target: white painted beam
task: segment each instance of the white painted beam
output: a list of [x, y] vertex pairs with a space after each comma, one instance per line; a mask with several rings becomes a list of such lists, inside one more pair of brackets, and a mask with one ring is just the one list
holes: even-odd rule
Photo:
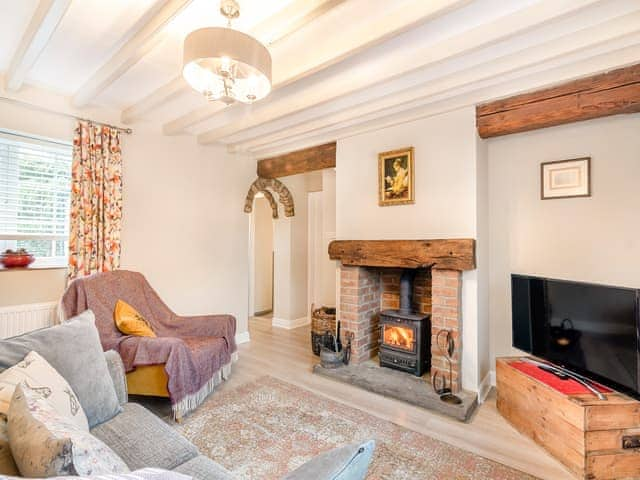
[[[469, 4], [471, 0], [411, 0], [407, 2], [388, 2], [388, 0], [362, 0], [358, 2], [342, 2], [332, 1], [318, 7], [302, 17], [301, 21], [290, 24], [286, 33], [288, 42], [282, 42], [272, 48], [273, 66], [273, 87], [274, 91], [347, 59], [373, 46], [397, 36], [421, 24]], [[163, 132], [169, 135], [181, 133], [184, 129], [208, 119], [222, 110], [211, 107], [190, 112], [164, 125]], [[326, 36], [325, 32], [336, 25], [344, 22], [344, 18], [353, 18], [338, 35]], [[273, 19], [256, 28], [258, 39], [260, 34]], [[306, 50], [313, 44], [313, 54], [309, 55]], [[308, 28], [301, 29], [302, 24]], [[316, 18], [316, 22], [308, 23]]]
[[20, 89], [29, 71], [45, 48], [66, 12], [72, 0], [40, 0], [40, 1], [16, 51], [6, 74], [6, 89], [16, 91]]
[[127, 108], [122, 112], [121, 121], [126, 124], [130, 124], [139, 119], [145, 114], [151, 111], [184, 92], [189, 88], [182, 76], [178, 75], [169, 82], [155, 90], [151, 93], [135, 104]]
[[243, 140], [229, 139], [233, 151], [246, 151], [268, 147], [291, 138], [312, 135], [318, 130], [361, 121], [364, 117], [382, 116], [400, 107], [416, 104], [432, 98], [484, 83], [501, 81], [505, 76], [551, 60], [563, 62], [576, 61], [576, 57], [587, 57], [597, 55], [602, 48], [617, 49], [640, 42], [640, 10], [611, 19], [599, 17], [596, 24], [569, 32], [565, 26], [559, 30], [557, 35], [542, 37], [532, 32], [532, 38], [545, 38], [544, 42], [537, 42], [533, 45], [526, 45], [502, 56], [483, 51], [468, 55], [459, 60], [466, 68], [435, 78], [425, 73], [425, 82], [420, 85], [402, 84], [397, 80], [385, 84], [386, 95], [380, 93], [379, 89], [371, 89], [356, 103], [335, 102], [313, 112], [304, 111], [305, 115], [293, 115], [269, 125], [277, 128], [249, 130], [238, 135]]
[[[452, 59], [508, 39], [552, 20], [564, 17], [597, 3], [597, 0], [543, 0], [501, 17], [433, 44], [422, 45], [412, 48], [405, 43], [398, 45], [389, 55], [383, 56], [373, 49], [366, 52], [358, 65], [351, 62], [349, 69], [329, 78], [322, 78], [322, 88], [309, 89], [295, 101], [267, 102], [255, 105], [250, 115], [239, 116], [236, 120], [198, 136], [198, 141], [203, 144], [215, 143], [238, 133], [257, 126], [373, 86], [391, 78], [400, 77], [425, 66], [438, 64], [448, 59]], [[415, 36], [417, 32], [410, 32]]]
[[[346, 0], [294, 0], [283, 9], [251, 30], [251, 34], [265, 43], [271, 45], [275, 44], [298, 30], [321, 15], [338, 6]], [[123, 123], [131, 123], [137, 120], [144, 114], [158, 107], [164, 103], [188, 91], [190, 87], [182, 79], [179, 75], [138, 102], [124, 110], [122, 116]], [[178, 134], [190, 126], [210, 117], [222, 109], [223, 106], [207, 104], [166, 124], [163, 129], [167, 135]]]
[[[488, 85], [478, 85], [479, 88], [454, 96], [391, 112], [387, 115], [352, 125], [335, 125], [316, 131], [314, 135], [289, 138], [282, 142], [272, 144], [263, 148], [250, 149], [251, 153], [259, 157], [266, 157], [281, 154], [310, 146], [338, 140], [410, 122], [466, 107], [472, 107], [478, 104], [550, 86], [556, 84], [634, 64], [640, 56], [640, 43], [617, 50], [611, 50], [596, 56], [571, 63], [548, 68], [543, 65], [529, 71], [520, 71], [519, 75], [506, 76], [503, 81]], [[234, 151], [232, 145], [230, 150]]]
[[140, 60], [158, 44], [162, 39], [165, 26], [186, 7], [194, 0], [163, 0], [160, 4], [151, 9], [133, 28], [125, 37], [127, 40], [117, 52], [103, 65], [96, 72], [75, 94], [72, 101], [75, 107], [80, 107], [86, 105]]

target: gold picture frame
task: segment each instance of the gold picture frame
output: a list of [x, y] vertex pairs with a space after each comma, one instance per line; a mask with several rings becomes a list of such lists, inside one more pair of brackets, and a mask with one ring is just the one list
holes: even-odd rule
[[400, 149], [379, 153], [378, 158], [378, 176], [379, 206], [403, 205], [415, 203], [415, 197], [414, 186], [415, 182], [414, 163], [414, 147], [409, 147]]

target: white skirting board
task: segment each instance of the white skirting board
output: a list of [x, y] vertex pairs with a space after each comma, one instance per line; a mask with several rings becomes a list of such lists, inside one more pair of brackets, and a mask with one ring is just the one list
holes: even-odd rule
[[237, 345], [250, 342], [250, 335], [249, 331], [244, 331], [246, 332], [237, 333], [235, 337], [236, 343]]
[[56, 323], [58, 302], [47, 302], [43, 303], [16, 305], [4, 307], [0, 307], [0, 338], [6, 338], [11, 337], [42, 328], [51, 326]]
[[486, 399], [491, 389], [495, 384], [494, 376], [494, 372], [491, 371], [486, 374], [484, 378], [480, 384], [478, 390], [478, 402], [483, 403]]
[[274, 317], [272, 319], [272, 326], [278, 328], [289, 329], [293, 329], [301, 327], [310, 324], [310, 317], [306, 316], [291, 320], [281, 319]]

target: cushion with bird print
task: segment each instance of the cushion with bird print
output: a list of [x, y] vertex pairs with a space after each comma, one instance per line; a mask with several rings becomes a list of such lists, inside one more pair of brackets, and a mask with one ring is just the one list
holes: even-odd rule
[[142, 336], [147, 337], [157, 337], [147, 320], [136, 310], [130, 305], [122, 300], [117, 301], [114, 313], [114, 317], [117, 328], [126, 335]]
[[7, 415], [16, 386], [23, 383], [49, 401], [58, 414], [66, 418], [74, 425], [83, 431], [89, 431], [88, 421], [75, 393], [67, 382], [46, 360], [35, 351], [30, 351], [23, 360], [12, 367], [0, 373], [0, 417]]

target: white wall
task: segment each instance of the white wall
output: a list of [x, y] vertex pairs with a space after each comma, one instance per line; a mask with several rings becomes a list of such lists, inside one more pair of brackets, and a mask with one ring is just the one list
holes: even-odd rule
[[273, 226], [272, 210], [268, 201], [263, 197], [259, 197], [255, 199], [254, 208], [254, 241], [255, 247], [254, 270], [254, 311], [249, 313], [262, 312], [272, 310], [273, 306], [273, 235], [274, 237]]
[[[155, 131], [146, 131], [142, 125], [136, 125], [133, 136], [122, 135], [124, 172], [122, 251], [122, 267], [138, 270], [144, 273], [170, 307], [179, 313], [189, 314], [206, 313], [232, 313], [238, 317], [238, 332], [247, 332], [248, 267], [247, 262], [249, 216], [243, 212], [244, 197], [255, 176], [255, 162], [244, 157], [228, 155], [223, 148], [198, 146], [193, 137], [166, 137]], [[65, 289], [66, 269], [22, 271], [0, 271], [0, 306], [57, 301]], [[72, 141], [75, 120], [4, 103], [0, 107], [0, 128], [66, 141]], [[112, 111], [86, 111], [86, 117], [118, 122]]]
[[335, 307], [337, 295], [337, 274], [338, 262], [329, 259], [328, 250], [329, 243], [336, 238], [336, 171], [333, 169], [326, 169], [322, 171], [322, 248], [320, 254], [319, 264], [321, 270], [320, 274], [321, 284], [320, 291], [321, 305]]
[[[510, 273], [519, 273], [640, 288], [640, 114], [610, 117], [491, 139], [488, 143], [489, 160], [490, 236], [490, 286], [491, 358], [516, 353], [511, 347]], [[592, 198], [540, 200], [540, 162], [576, 158], [585, 156], [592, 157]]]
[[244, 199], [255, 174], [255, 163], [247, 157], [229, 155], [224, 147], [206, 147], [198, 145], [191, 136], [170, 137], [144, 131], [139, 126], [133, 136], [128, 137], [123, 147], [124, 173], [124, 196], [121, 268], [141, 271], [170, 307], [181, 314], [230, 313], [238, 318], [238, 333], [248, 332], [248, 237], [250, 216], [243, 212]]
[[[336, 215], [336, 233], [338, 239], [418, 239], [441, 238], [477, 238], [481, 231], [478, 218], [484, 214], [479, 203], [483, 194], [478, 187], [479, 169], [485, 168], [482, 159], [477, 156], [478, 145], [475, 124], [475, 109], [465, 108], [456, 111], [383, 129], [341, 140], [337, 142]], [[378, 201], [378, 153], [409, 146], [415, 147], [415, 204], [380, 208]], [[479, 355], [487, 356], [489, 351], [479, 351], [478, 330], [479, 317], [486, 320], [486, 314], [479, 310], [487, 305], [479, 302], [478, 271], [471, 271], [463, 273], [463, 336], [462, 382], [465, 389], [477, 390], [481, 377]], [[482, 367], [486, 371], [486, 360]]]

